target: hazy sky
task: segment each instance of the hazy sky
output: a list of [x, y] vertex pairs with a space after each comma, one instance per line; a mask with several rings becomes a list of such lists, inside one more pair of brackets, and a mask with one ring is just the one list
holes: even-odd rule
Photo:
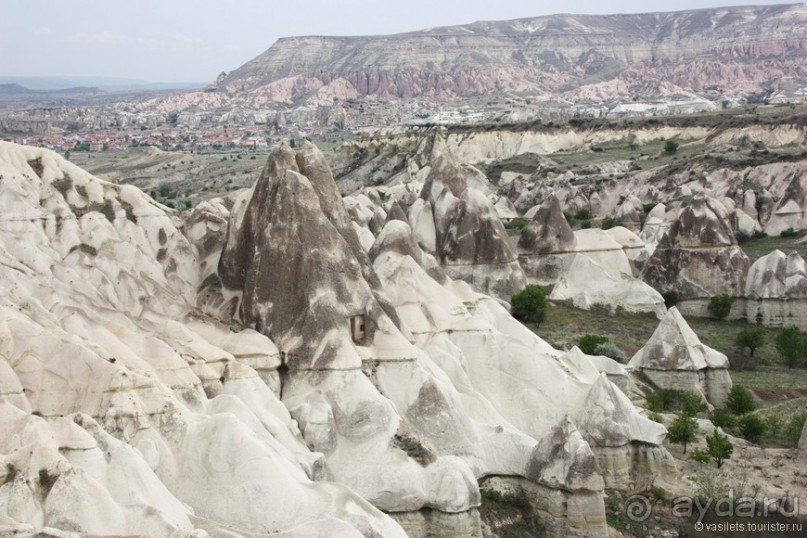
[[568, 0], [562, 1], [488, 0], [120, 0], [3, 0], [0, 6], [0, 76], [101, 76], [172, 82], [187, 81], [210, 82], [221, 72], [234, 69], [270, 47], [277, 38], [298, 35], [358, 35], [396, 33], [432, 27], [467, 23], [479, 20], [502, 20], [551, 14], [560, 12], [577, 14], [628, 13], [680, 10], [738, 4], [778, 4], [791, 2], [758, 0], [754, 2], [733, 2], [729, 0]]

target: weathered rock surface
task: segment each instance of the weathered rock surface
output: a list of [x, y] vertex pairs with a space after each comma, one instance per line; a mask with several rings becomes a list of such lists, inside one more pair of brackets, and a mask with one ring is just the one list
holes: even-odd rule
[[482, 292], [507, 299], [526, 285], [526, 279], [503, 225], [491, 203], [484, 194], [468, 185], [464, 177], [447, 152], [436, 151], [429, 174], [420, 196], [422, 202], [416, 203], [409, 209], [409, 221], [422, 247], [437, 258], [449, 277], [466, 281]]
[[566, 269], [557, 282], [549, 297], [556, 300], [571, 300], [574, 305], [580, 308], [587, 309], [594, 305], [604, 305], [613, 310], [620, 308], [630, 312], [654, 312], [660, 318], [664, 311], [664, 300], [658, 292], [634, 276], [630, 261], [622, 244], [615, 240], [610, 230], [588, 229], [575, 232], [577, 253], [566, 255], [570, 260]]
[[782, 231], [791, 228], [795, 230], [807, 229], [807, 175], [802, 171], [793, 175], [782, 196], [776, 205], [770, 218], [765, 226], [765, 232], [771, 235], [780, 235]]
[[745, 296], [746, 318], [751, 321], [759, 322], [767, 326], [781, 326], [794, 324], [803, 329], [807, 328], [807, 264], [796, 251], [786, 255], [778, 249], [758, 259], [750, 268], [746, 282]]
[[662, 388], [700, 393], [708, 402], [717, 407], [723, 407], [732, 384], [728, 373], [729, 363], [725, 355], [701, 343], [697, 336], [688, 325], [676, 307], [671, 307], [646, 344], [630, 360], [628, 368], [645, 374], [658, 386]]
[[[712, 296], [722, 294], [739, 297], [745, 292], [745, 278], [749, 264], [748, 258], [737, 244], [726, 209], [719, 201], [702, 196], [696, 196], [682, 212], [663, 237], [643, 268], [642, 279], [659, 291], [676, 291], [682, 301], [681, 305], [689, 312], [705, 314], [705, 305]], [[687, 300], [691, 301], [690, 305], [685, 304]]]
[[560, 203], [554, 195], [550, 195], [537, 210], [528, 225], [523, 229], [518, 242], [519, 260], [527, 276], [531, 281], [541, 285], [552, 285], [566, 272], [571, 261], [569, 254], [576, 251], [577, 243], [574, 233], [565, 218]]
[[270, 340], [252, 331], [235, 333], [193, 308], [201, 276], [210, 268], [201, 264], [217, 247], [202, 240], [218, 217], [198, 218], [191, 227], [193, 246], [177, 228], [177, 220], [136, 188], [105, 183], [49, 151], [0, 142], [0, 204], [4, 218], [0, 222], [0, 288], [4, 299], [0, 309], [0, 458], [4, 472], [0, 489], [0, 533], [69, 532], [98, 535], [164, 535], [248, 534], [298, 527], [315, 533], [337, 528], [346, 535], [404, 535], [393, 521], [346, 487], [312, 480], [323, 475], [324, 458], [306, 448], [295, 422], [263, 377], [270, 381], [281, 361]]
[[[418, 243], [418, 234], [399, 218], [384, 219], [375, 234], [368, 229], [380, 202], [369, 196], [352, 207], [352, 222], [319, 151], [304, 143], [296, 155], [287, 146], [275, 149], [254, 188], [234, 198], [233, 206], [213, 202], [190, 213], [185, 226], [137, 189], [99, 181], [51, 152], [0, 143], [0, 209], [18, 218], [0, 221], [0, 358], [0, 430], [10, 433], [0, 440], [0, 533], [70, 532], [119, 535], [251, 535], [275, 531], [291, 535], [404, 536], [401, 526], [421, 535], [479, 535], [479, 480], [493, 476], [511, 476], [530, 492], [531, 505], [553, 535], [606, 535], [601, 483], [627, 487], [653, 474], [665, 475], [662, 426], [647, 420], [585, 357], [566, 357], [512, 318], [498, 301], [446, 276]], [[357, 226], [374, 236], [371, 246], [360, 242]]]

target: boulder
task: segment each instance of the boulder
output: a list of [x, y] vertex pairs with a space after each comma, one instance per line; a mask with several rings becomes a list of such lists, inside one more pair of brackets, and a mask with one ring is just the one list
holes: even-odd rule
[[654, 383], [661, 388], [699, 393], [712, 405], [720, 408], [724, 405], [732, 384], [728, 371], [729, 363], [725, 355], [701, 343], [699, 339], [686, 322], [676, 307], [671, 307], [648, 341], [631, 359], [627, 369], [645, 374]]

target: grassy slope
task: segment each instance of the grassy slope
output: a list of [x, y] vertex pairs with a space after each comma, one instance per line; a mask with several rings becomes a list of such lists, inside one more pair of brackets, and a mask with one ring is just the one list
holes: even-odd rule
[[[747, 359], [747, 351], [738, 348], [734, 343], [737, 332], [751, 325], [741, 321], [722, 321], [693, 317], [686, 320], [704, 344], [725, 353], [734, 365], [745, 363], [755, 369], [742, 371], [732, 370], [731, 375], [735, 384], [741, 384], [752, 390], [759, 399], [761, 407], [782, 406], [781, 410], [790, 414], [807, 410], [807, 369], [790, 369], [783, 366], [772, 343], [777, 329], [767, 329], [766, 345], [757, 350], [754, 359]], [[555, 303], [550, 306], [545, 322], [538, 328], [532, 327], [537, 334], [556, 347], [563, 349], [572, 347], [583, 334], [597, 334], [607, 336], [630, 357], [649, 339], [659, 322], [653, 314], [629, 314], [622, 311], [610, 316], [605, 309], [598, 308], [587, 311], [577, 309], [566, 303]]]

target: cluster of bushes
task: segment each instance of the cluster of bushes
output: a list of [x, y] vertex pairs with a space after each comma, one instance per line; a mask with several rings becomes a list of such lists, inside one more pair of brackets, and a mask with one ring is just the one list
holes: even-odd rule
[[588, 355], [599, 355], [608, 357], [623, 364], [627, 364], [628, 358], [624, 351], [615, 344], [611, 342], [609, 338], [601, 335], [587, 334], [579, 338], [577, 345], [582, 352]]
[[749, 391], [740, 385], [734, 385], [731, 390], [724, 409], [716, 409], [710, 415], [710, 419], [714, 425], [738, 435], [753, 443], [757, 443], [765, 437], [778, 438], [785, 444], [794, 446], [798, 443], [807, 414], [796, 414], [788, 420], [783, 420], [780, 416], [775, 414], [764, 416], [754, 413], [757, 407], [755, 402]]

